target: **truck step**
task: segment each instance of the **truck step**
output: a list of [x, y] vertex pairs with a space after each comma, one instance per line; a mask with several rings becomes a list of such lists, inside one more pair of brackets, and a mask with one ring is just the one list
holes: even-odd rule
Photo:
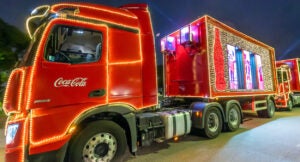
[[255, 104], [258, 105], [256, 104], [261, 104], [265, 103], [266, 105], [267, 101], [265, 100], [261, 100], [257, 101], [254, 101]]
[[265, 100], [257, 100], [259, 101], [254, 101], [255, 107], [255, 109], [253, 110], [258, 111], [267, 109], [267, 101]]
[[264, 110], [268, 108], [265, 106], [263, 107], [256, 107], [256, 111]]

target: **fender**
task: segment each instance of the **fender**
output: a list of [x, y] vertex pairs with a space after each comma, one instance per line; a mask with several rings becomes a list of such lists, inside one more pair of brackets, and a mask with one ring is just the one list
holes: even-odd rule
[[136, 119], [134, 111], [135, 112], [136, 110], [132, 107], [128, 105], [124, 104], [109, 104], [111, 105], [106, 105], [98, 107], [88, 110], [81, 115], [71, 124], [76, 126], [80, 124], [90, 117], [94, 115], [106, 112], [113, 112], [121, 115], [126, 121], [130, 130], [129, 129], [130, 133], [131, 140], [130, 138], [131, 144], [131, 150], [134, 154], [137, 150], [137, 145], [136, 147], [137, 139]]
[[136, 110], [130, 106], [129, 106], [125, 104], [114, 104], [112, 105], [106, 105], [98, 106], [94, 108], [88, 110], [84, 112], [78, 117], [76, 118], [72, 124], [75, 125], [77, 125], [84, 121], [86, 119], [93, 115], [102, 113], [107, 112], [113, 112], [117, 113], [121, 115], [123, 115], [134, 112]]
[[[130, 147], [132, 152], [135, 153], [137, 150], [137, 145], [136, 147], [137, 139], [136, 120], [134, 111], [135, 112], [136, 111], [134, 108], [125, 104], [115, 104], [111, 105], [108, 105], [98, 106], [94, 108], [88, 110], [84, 112], [78, 117], [73, 121], [72, 126], [77, 126], [84, 122], [85, 120], [94, 115], [103, 113], [108, 112], [112, 112], [120, 115], [126, 120], [130, 133], [130, 137], [129, 141], [131, 142], [131, 146]], [[65, 143], [60, 149], [48, 152], [40, 153], [42, 154], [30, 155], [28, 156], [28, 160], [33, 162], [46, 161], [58, 161], [63, 162], [66, 154], [67, 152], [69, 142]]]
[[241, 123], [243, 123], [243, 119], [242, 121], [243, 117], [243, 115], [241, 106], [239, 102], [240, 101], [234, 100], [229, 100], [231, 101], [226, 102], [225, 109], [226, 110], [224, 110], [226, 114], [225, 117], [225, 122], [228, 122], [229, 111], [227, 110], [229, 110], [229, 106], [232, 104], [236, 104], [238, 107], [240, 112], [241, 118]]
[[204, 116], [206, 113], [209, 108], [214, 107], [218, 108], [221, 113], [223, 119], [224, 121], [224, 112], [221, 105], [219, 103], [215, 102], [205, 103], [207, 102], [193, 102], [190, 107], [192, 111], [192, 126], [196, 128], [203, 129], [204, 127]]

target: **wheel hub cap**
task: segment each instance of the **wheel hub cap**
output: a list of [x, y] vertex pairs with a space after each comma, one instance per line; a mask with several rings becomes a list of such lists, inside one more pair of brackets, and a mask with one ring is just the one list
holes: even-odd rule
[[111, 161], [113, 158], [116, 152], [117, 148], [117, 142], [114, 136], [109, 133], [101, 133], [95, 135], [88, 140], [84, 147], [82, 154], [83, 159], [86, 161], [96, 162], [101, 161]]
[[237, 110], [231, 109], [229, 113], [229, 120], [232, 125], [237, 125], [238, 123], [238, 113], [235, 111]]
[[219, 123], [219, 120], [217, 114], [213, 113], [211, 113], [208, 118], [208, 126], [209, 130], [213, 132], [217, 131]]

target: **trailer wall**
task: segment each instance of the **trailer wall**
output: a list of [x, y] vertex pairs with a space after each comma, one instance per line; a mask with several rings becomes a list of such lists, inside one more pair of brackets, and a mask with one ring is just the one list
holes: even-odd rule
[[275, 67], [275, 54], [273, 48], [242, 33], [218, 21], [211, 17], [206, 15], [179, 29], [163, 38], [161, 42], [164, 60], [165, 95], [171, 97], [202, 97], [206, 98], [235, 97], [257, 95], [264, 95], [275, 94], [276, 90]]

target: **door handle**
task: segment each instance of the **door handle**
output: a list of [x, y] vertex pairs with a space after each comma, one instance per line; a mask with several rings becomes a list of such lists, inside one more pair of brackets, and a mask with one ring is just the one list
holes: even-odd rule
[[106, 92], [105, 91], [104, 89], [97, 89], [99, 90], [94, 90], [90, 92], [88, 96], [91, 97], [99, 97], [104, 96]]

